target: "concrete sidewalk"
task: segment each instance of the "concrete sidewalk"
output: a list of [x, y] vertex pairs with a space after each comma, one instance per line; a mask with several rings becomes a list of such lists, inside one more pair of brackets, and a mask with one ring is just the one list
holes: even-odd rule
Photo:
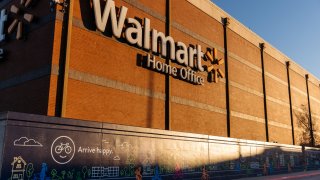
[[267, 176], [257, 177], [245, 178], [241, 178], [241, 180], [273, 180], [291, 179], [302, 179], [306, 177], [316, 176], [320, 176], [320, 170], [315, 170], [311, 171], [306, 171], [293, 173], [283, 174]]

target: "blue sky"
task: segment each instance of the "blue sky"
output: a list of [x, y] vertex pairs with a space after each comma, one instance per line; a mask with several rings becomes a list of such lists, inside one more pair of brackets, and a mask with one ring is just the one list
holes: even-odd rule
[[307, 70], [320, 79], [320, 4], [320, 0], [267, 0], [263, 1], [259, 0], [211, 0], [221, 8], [264, 39]]

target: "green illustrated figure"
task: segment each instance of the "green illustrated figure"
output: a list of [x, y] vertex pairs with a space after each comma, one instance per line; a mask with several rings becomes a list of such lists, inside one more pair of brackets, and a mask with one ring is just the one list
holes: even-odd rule
[[63, 178], [59, 176], [58, 177], [58, 173], [56, 169], [52, 169], [51, 174], [52, 180], [60, 180], [65, 179]]
[[77, 172], [76, 179], [77, 180], [82, 180], [81, 176], [81, 172]]
[[28, 180], [30, 180], [30, 179], [33, 175], [34, 170], [33, 165], [34, 164], [30, 163], [27, 165], [26, 172], [26, 173]]
[[72, 171], [68, 171], [64, 170], [59, 173], [56, 169], [52, 169], [51, 172], [51, 180], [59, 180], [72, 179], [81, 180], [89, 178], [91, 174], [91, 170], [88, 170], [86, 166], [85, 166], [83, 167], [82, 167], [81, 171], [76, 171], [73, 169]]
[[73, 169], [72, 171], [68, 171], [67, 174], [67, 178], [69, 179], [73, 179], [74, 171], [76, 170]]
[[62, 179], [65, 179], [66, 171], [64, 169], [61, 173]]
[[127, 165], [129, 169], [129, 176], [132, 176], [134, 174], [135, 160], [135, 156], [134, 158], [133, 154], [130, 154], [127, 159], [126, 162]]
[[84, 166], [83, 168], [82, 166], [83, 179], [87, 179], [85, 178], [90, 177], [91, 173], [91, 170], [86, 167], [88, 166]]

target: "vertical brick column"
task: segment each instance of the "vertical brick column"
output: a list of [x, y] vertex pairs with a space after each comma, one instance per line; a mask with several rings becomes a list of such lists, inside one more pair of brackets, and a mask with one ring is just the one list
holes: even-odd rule
[[68, 4], [67, 8], [63, 15], [63, 23], [61, 41], [60, 55], [59, 62], [59, 72], [57, 85], [56, 104], [55, 116], [62, 117], [66, 117], [67, 95], [68, 86], [69, 72], [70, 50], [71, 52], [71, 40], [73, 21], [73, 9], [74, 1], [72, 0], [67, 0], [67, 4]]
[[[171, 109], [171, 81], [170, 76], [171, 75], [167, 74], [165, 76], [165, 130], [170, 130]], [[166, 36], [170, 36], [171, 34], [171, 0], [166, 0], [166, 28], [165, 26], [166, 32]], [[166, 59], [166, 64], [170, 65], [171, 61], [170, 62], [169, 54]], [[171, 49], [170, 48], [168, 44], [167, 45], [167, 50]]]
[[229, 89], [229, 81], [228, 64], [228, 43], [227, 45], [228, 39], [227, 32], [228, 26], [230, 23], [230, 21], [228, 17], [224, 18], [223, 19], [224, 37], [224, 53], [225, 65], [225, 69], [226, 87], [226, 101], [227, 119], [227, 136], [230, 137], [231, 137], [230, 126], [230, 106]]
[[315, 146], [313, 133], [312, 120], [311, 109], [310, 102], [309, 87], [308, 83], [309, 75], [307, 74], [305, 75], [306, 83], [307, 92], [308, 102], [309, 118], [310, 135], [311, 139], [311, 146], [313, 147]]
[[264, 103], [264, 107], [265, 123], [266, 140], [266, 142], [269, 142], [269, 137], [268, 122], [268, 118], [267, 103], [266, 86], [265, 78], [265, 74], [264, 59], [264, 53], [265, 45], [264, 43], [260, 43], [259, 46], [260, 47], [261, 59], [262, 76], [263, 89]]
[[292, 132], [292, 144], [295, 145], [294, 129], [293, 116], [292, 100], [291, 91], [290, 73], [290, 63], [288, 60], [286, 63], [287, 76], [288, 90], [289, 97], [290, 113], [291, 126]]

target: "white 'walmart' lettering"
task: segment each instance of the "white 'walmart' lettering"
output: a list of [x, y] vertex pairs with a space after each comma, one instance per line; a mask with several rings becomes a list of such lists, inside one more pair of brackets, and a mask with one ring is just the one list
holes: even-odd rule
[[5, 39], [4, 28], [4, 24], [6, 20], [7, 22], [7, 18], [6, 11], [4, 8], [2, 11], [1, 9], [0, 22], [0, 42], [4, 40]]
[[[175, 60], [179, 63], [192, 68], [195, 68], [200, 71], [204, 71], [204, 68], [202, 67], [201, 60], [204, 54], [202, 53], [200, 45], [196, 45], [196, 48], [191, 47], [187, 47], [183, 42], [179, 42], [175, 43], [174, 39], [170, 36], [165, 36], [165, 34], [154, 29], [150, 30], [150, 19], [144, 18], [143, 27], [140, 22], [133, 18], [127, 18], [127, 22], [132, 25], [125, 29], [125, 37], [128, 42], [133, 45], [137, 45], [138, 47], [150, 50], [150, 38], [152, 41], [152, 46], [151, 50], [155, 53], [161, 53], [162, 56], [169, 57], [173, 61]], [[101, 14], [101, 7], [100, 0], [93, 0], [93, 4], [97, 29], [103, 32], [105, 31], [108, 20], [110, 16], [113, 35], [118, 38], [120, 38], [123, 31], [125, 19], [127, 14], [128, 8], [121, 6], [119, 13], [118, 20], [117, 17], [115, 8], [115, 4], [113, 0], [107, 0], [106, 4], [103, 11], [103, 14]], [[160, 48], [158, 46], [158, 41], [162, 42]], [[167, 43], [171, 47], [167, 51]], [[167, 52], [171, 54], [167, 56]], [[151, 33], [152, 39], [150, 36]]]

